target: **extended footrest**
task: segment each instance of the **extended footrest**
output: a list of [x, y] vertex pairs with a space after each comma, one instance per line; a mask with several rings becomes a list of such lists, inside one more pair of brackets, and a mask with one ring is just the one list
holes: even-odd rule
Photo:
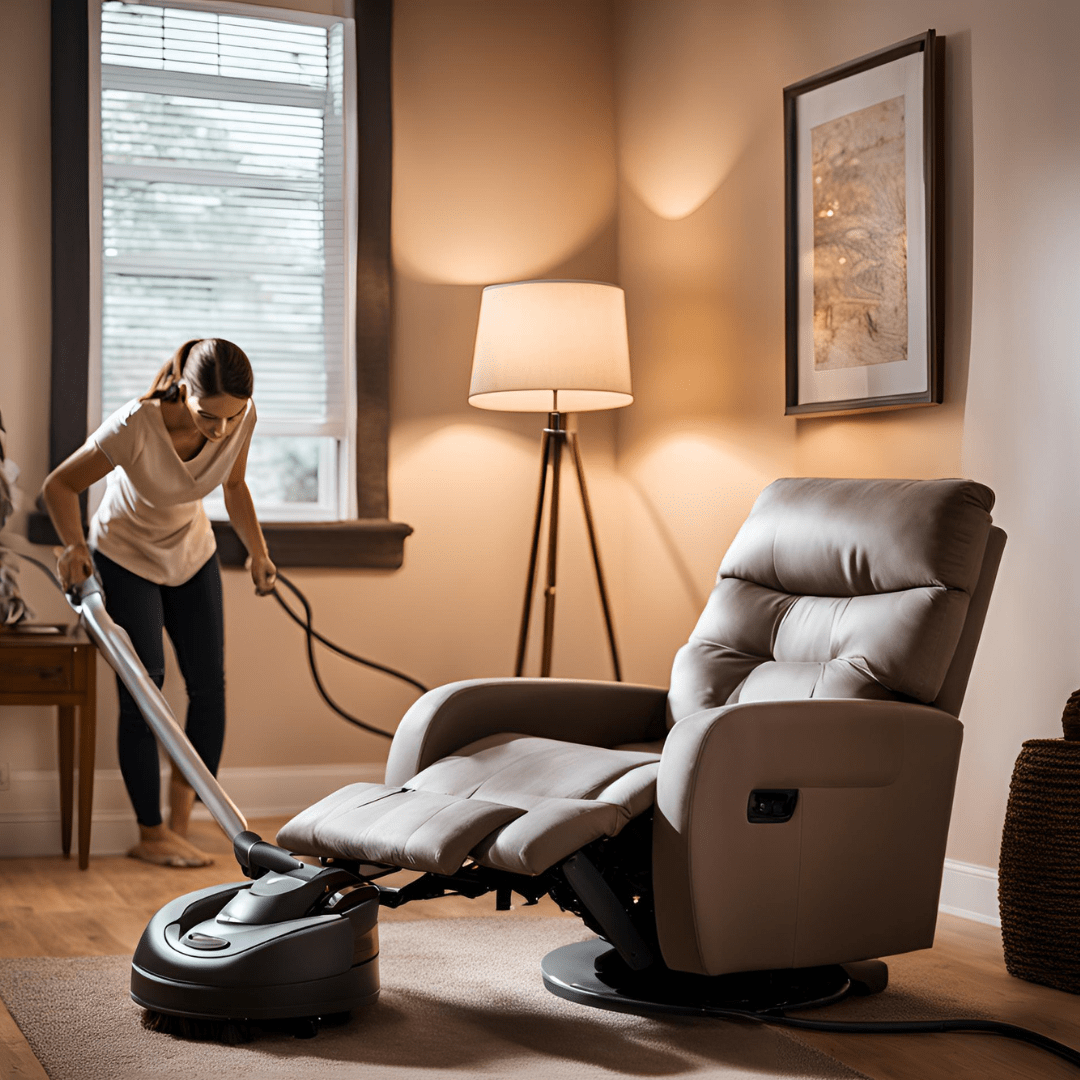
[[648, 752], [619, 750], [505, 732], [481, 738], [432, 763], [399, 787], [368, 783], [351, 784], [312, 806], [282, 827], [277, 841], [295, 853], [386, 865], [446, 875], [456, 872], [468, 856], [485, 868], [536, 877], [601, 837], [615, 837], [629, 821], [652, 807], [660, 755]]
[[370, 783], [357, 783], [338, 790], [296, 816], [278, 833], [278, 842], [295, 853], [335, 857], [445, 875], [452, 874], [459, 869], [473, 847], [495, 830], [526, 813], [520, 808], [476, 799]]

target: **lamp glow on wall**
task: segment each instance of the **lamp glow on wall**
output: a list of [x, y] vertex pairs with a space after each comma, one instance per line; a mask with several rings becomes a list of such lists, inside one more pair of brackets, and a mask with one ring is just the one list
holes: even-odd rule
[[611, 284], [587, 281], [543, 280], [490, 285], [482, 293], [469, 396], [470, 405], [489, 410], [548, 413], [548, 422], [542, 437], [540, 481], [514, 675], [523, 674], [548, 473], [551, 478], [541, 676], [550, 676], [555, 610], [561, 452], [564, 441], [573, 456], [616, 680], [621, 680], [621, 669], [577, 437], [563, 424], [563, 413], [619, 408], [632, 402], [624, 290]]

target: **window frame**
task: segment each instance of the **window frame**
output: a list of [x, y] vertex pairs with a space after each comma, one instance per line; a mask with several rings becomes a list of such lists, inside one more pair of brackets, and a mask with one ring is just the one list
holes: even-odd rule
[[[403, 562], [404, 542], [412, 527], [389, 519], [388, 465], [391, 304], [390, 219], [392, 148], [391, 69], [393, 0], [355, 0], [357, 137], [356, 144], [358, 181], [355, 286], [355, 459], [356, 519], [331, 522], [264, 522], [263, 527], [272, 558], [282, 567], [301, 566], [398, 568]], [[100, 272], [91, 256], [95, 216], [91, 212], [92, 181], [90, 139], [99, 121], [91, 109], [90, 6], [100, 0], [51, 0], [52, 326], [49, 458], [52, 469], [82, 445], [87, 437], [91, 347], [100, 348], [100, 329], [92, 320], [94, 288], [100, 293]], [[213, 522], [220, 562], [227, 566], [243, 565], [248, 553], [228, 522]], [[37, 544], [58, 542], [47, 516], [39, 511], [28, 521], [28, 538]]]

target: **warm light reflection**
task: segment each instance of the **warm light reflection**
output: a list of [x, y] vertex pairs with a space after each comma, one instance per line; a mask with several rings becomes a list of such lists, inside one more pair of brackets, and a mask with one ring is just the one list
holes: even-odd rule
[[768, 447], [757, 447], [740, 432], [723, 433], [717, 431], [686, 431], [652, 439], [635, 450], [631, 460], [622, 461], [620, 471], [670, 531], [683, 551], [709, 565], [714, 558], [718, 560], [725, 546], [761, 490], [779, 474], [775, 446], [770, 454]]
[[722, 145], [704, 146], [689, 138], [684, 142], [678, 138], [680, 132], [672, 130], [666, 137], [655, 140], [651, 151], [635, 156], [631, 148], [623, 152], [624, 171], [627, 180], [638, 196], [657, 215], [668, 220], [679, 220], [689, 216], [701, 207], [722, 183], [737, 159], [740, 147], [731, 147], [726, 154]]
[[624, 59], [621, 83], [619, 145], [621, 173], [636, 194], [655, 213], [669, 221], [685, 218], [700, 208], [718, 189], [741, 158], [772, 102], [772, 83], [766, 73], [776, 58], [744, 43], [768, 42], [774, 14], [768, 5], [717, 4], [712, 0], [682, 0], [666, 3], [636, 3], [627, 9]]
[[[524, 177], [506, 168], [492, 170], [472, 183], [462, 175], [454, 179], [434, 169], [431, 174], [411, 184], [403, 180], [395, 197], [401, 204], [396, 213], [393, 250], [395, 265], [413, 280], [464, 285], [541, 277], [570, 258], [596, 238], [609, 221], [615, 188], [611, 178], [575, 186], [577, 178], [548, 174], [535, 183], [536, 176]], [[433, 204], [443, 208], [437, 215], [426, 210]], [[492, 174], [503, 173], [494, 184]]]
[[457, 284], [478, 284], [542, 276], [596, 239], [612, 218], [615, 192], [614, 131], [610, 76], [605, 77], [602, 28], [599, 15], [573, 4], [447, 4], [428, 2], [400, 6], [395, 16], [395, 73], [393, 231], [394, 259], [401, 270], [415, 280]]
[[[531, 483], [540, 443], [542, 425], [538, 423], [535, 431], [527, 435], [503, 429], [490, 424], [458, 422], [411, 434], [406, 430], [395, 433], [394, 468], [405, 484], [429, 485], [434, 489], [444, 484], [447, 475], [451, 475], [467, 486], [489, 483], [494, 473], [504, 478], [520, 471], [522, 481]], [[442, 487], [444, 497], [454, 498], [454, 493]]]

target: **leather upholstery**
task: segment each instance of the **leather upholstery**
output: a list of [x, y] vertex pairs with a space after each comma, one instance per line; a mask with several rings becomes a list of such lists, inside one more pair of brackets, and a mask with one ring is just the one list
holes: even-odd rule
[[407, 783], [410, 788], [501, 803], [530, 811], [549, 799], [600, 800], [623, 806], [635, 814], [651, 806], [659, 755], [591, 746], [504, 732], [478, 741], [432, 764]]
[[964, 479], [927, 481], [787, 479], [776, 481], [762, 493], [722, 561], [714, 591], [688, 642], [675, 657], [668, 700], [669, 724], [702, 710], [740, 702], [818, 698], [857, 698], [934, 701], [942, 687], [965, 624], [970, 598], [978, 582], [991, 523], [992, 491]]
[[[664, 960], [673, 969], [711, 975], [738, 971], [847, 962], [932, 946], [962, 728], [958, 720], [928, 706], [903, 702], [812, 700], [742, 704], [705, 711], [677, 723], [668, 735], [660, 767], [653, 823], [653, 878], [657, 928]], [[798, 789], [795, 815], [784, 824], [751, 823], [746, 810], [752, 789]]]
[[522, 809], [500, 804], [370, 783], [357, 783], [340, 789], [301, 812], [280, 830], [276, 841], [296, 854], [323, 855], [450, 875], [459, 869], [472, 847], [492, 831], [523, 813]]
[[331, 854], [418, 870], [453, 874], [469, 854], [484, 866], [535, 876], [599, 837], [616, 835], [630, 819], [652, 806], [660, 754], [602, 748], [505, 732], [481, 739], [432, 764], [401, 787], [359, 783], [345, 788], [298, 815], [281, 830], [277, 840], [298, 854]]
[[434, 689], [419, 699], [402, 718], [391, 746], [385, 777], [387, 784], [402, 785], [432, 763], [485, 736], [508, 731], [577, 743], [610, 747], [623, 742], [661, 738], [664, 733], [666, 688], [604, 681], [545, 678], [500, 678], [454, 682]]
[[934, 706], [950, 715], [959, 716], [1000, 563], [1003, 555], [1007, 537], [1003, 530], [991, 526], [979, 579], [969, 605], [967, 617], [949, 669]]

